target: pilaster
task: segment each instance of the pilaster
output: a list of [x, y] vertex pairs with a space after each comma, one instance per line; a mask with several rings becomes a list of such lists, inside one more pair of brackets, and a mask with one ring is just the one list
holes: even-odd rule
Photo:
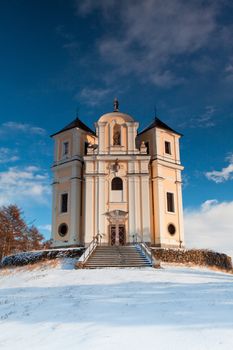
[[182, 195], [182, 183], [178, 181], [176, 182], [177, 194], [177, 204], [178, 212], [179, 230], [179, 242], [181, 246], [184, 246], [184, 230], [183, 213]]
[[98, 178], [98, 195], [97, 199], [98, 203], [98, 226], [97, 233], [99, 233], [102, 235], [106, 234], [105, 233], [105, 215], [104, 215], [106, 211], [105, 204], [105, 176], [103, 175], [99, 175]]
[[158, 177], [153, 179], [152, 180], [153, 191], [154, 199], [154, 218], [155, 238], [155, 244], [161, 244], [162, 237], [164, 230], [164, 218], [165, 210], [164, 193], [163, 178]]
[[135, 212], [135, 184], [134, 177], [131, 177], [131, 175], [128, 179], [128, 200], [129, 212], [128, 216], [129, 228], [129, 233], [128, 238], [129, 236], [129, 241], [131, 242], [133, 241], [133, 237], [136, 233], [136, 228], [135, 223], [136, 225]]
[[56, 234], [56, 227], [57, 209], [57, 183], [55, 179], [52, 185], [53, 186], [52, 191], [52, 231], [52, 239], [55, 240]]
[[105, 127], [107, 123], [105, 122], [98, 122], [98, 129], [99, 145], [98, 150], [99, 154], [102, 154], [106, 153], [105, 146], [106, 148], [105, 141]]
[[86, 183], [85, 200], [85, 244], [86, 244], [90, 243], [93, 239], [94, 233], [94, 177], [92, 176], [86, 176], [85, 181]]
[[149, 175], [147, 176], [142, 176], [141, 179], [141, 200], [142, 220], [142, 232], [143, 240], [146, 242], [151, 242], [151, 236], [150, 217], [150, 207], [149, 202], [150, 204], [149, 189]]

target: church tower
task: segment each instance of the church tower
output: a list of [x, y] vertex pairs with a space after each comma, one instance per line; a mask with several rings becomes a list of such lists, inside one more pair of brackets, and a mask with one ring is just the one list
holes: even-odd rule
[[181, 135], [156, 118], [148, 128], [138, 133], [139, 124], [129, 115], [119, 111], [119, 103], [115, 98], [113, 112], [102, 115], [95, 124], [96, 132], [92, 131], [78, 118], [57, 133], [52, 136], [55, 142], [54, 163], [52, 167], [54, 175], [53, 188], [53, 211], [52, 232], [53, 246], [67, 246], [88, 245], [96, 235], [100, 235], [102, 244], [111, 245], [123, 245], [133, 243], [137, 238], [157, 247], [179, 247], [184, 245], [182, 200], [181, 187], [181, 172], [183, 168], [180, 163], [179, 148], [179, 139]]
[[84, 244], [84, 190], [83, 173], [84, 169], [83, 162], [83, 158], [87, 151], [88, 145], [95, 144], [97, 139], [95, 133], [89, 128], [78, 118], [77, 118], [61, 130], [51, 136], [54, 140], [54, 162], [52, 166], [53, 176], [52, 219], [52, 234], [53, 246], [75, 246]]
[[137, 135], [137, 144], [144, 142], [147, 148], [147, 152], [150, 156], [150, 207], [151, 229], [151, 244], [158, 247], [184, 247], [183, 211], [182, 200], [182, 187], [181, 172], [183, 168], [180, 161], [180, 157], [179, 140], [182, 135], [178, 133], [162, 122], [159, 118], [155, 117], [154, 121], [144, 130]]

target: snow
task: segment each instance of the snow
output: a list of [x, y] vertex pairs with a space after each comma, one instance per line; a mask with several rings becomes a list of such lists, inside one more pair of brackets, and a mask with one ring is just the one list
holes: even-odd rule
[[162, 350], [233, 349], [233, 339], [232, 335], [233, 323], [233, 276], [227, 274], [199, 268], [193, 268], [164, 265], [163, 269], [146, 268], [142, 269], [117, 269], [73, 270], [74, 259], [69, 259], [54, 268], [44, 265], [31, 269], [27, 267], [12, 269], [11, 272], [1, 271], [0, 276], [0, 350], [18, 349], [51, 350], [69, 349], [94, 350], [114, 350], [155, 348]]
[[21, 252], [7, 256], [4, 257], [0, 263], [0, 267], [4, 267], [21, 266], [29, 264], [38, 262], [42, 260], [49, 259], [61, 258], [70, 257], [79, 257], [82, 255], [84, 248], [78, 247], [74, 248], [68, 248], [54, 249], [38, 250], [23, 252]]

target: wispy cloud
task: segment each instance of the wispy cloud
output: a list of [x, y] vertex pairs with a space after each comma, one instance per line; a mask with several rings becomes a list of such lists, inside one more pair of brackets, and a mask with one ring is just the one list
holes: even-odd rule
[[233, 58], [231, 58], [231, 59], [228, 63], [225, 68], [225, 79], [228, 81], [233, 82]]
[[212, 105], [207, 105], [209, 106], [205, 106], [203, 111], [198, 115], [190, 117], [187, 116], [185, 120], [179, 124], [179, 127], [184, 128], [182, 127], [197, 128], [208, 128], [212, 127], [216, 125], [216, 119], [215, 117], [217, 113], [217, 111], [216, 107]]
[[0, 205], [6, 205], [10, 203], [22, 204], [26, 205], [26, 203], [30, 202], [39, 202], [43, 203], [47, 202], [47, 198], [51, 191], [49, 183], [49, 178], [48, 174], [44, 172], [39, 168], [35, 166], [30, 165], [25, 167], [11, 167], [5, 171], [0, 172]]
[[79, 48], [79, 44], [75, 37], [75, 35], [67, 31], [64, 25], [60, 25], [55, 28], [56, 33], [62, 38], [64, 42], [62, 47], [65, 49], [68, 49], [71, 53], [75, 53], [77, 48]]
[[0, 127], [0, 133], [3, 134], [10, 132], [18, 133], [19, 132], [23, 133], [27, 133], [31, 135], [38, 135], [42, 136], [46, 134], [46, 130], [40, 127], [31, 125], [31, 124], [15, 122], [13, 121], [3, 123]]
[[216, 112], [216, 108], [215, 107], [210, 105], [211, 106], [206, 106], [205, 109], [204, 113], [199, 116], [196, 118], [195, 119], [195, 126], [198, 127], [206, 128], [215, 126], [215, 122], [213, 118]]
[[112, 93], [112, 90], [109, 88], [104, 89], [102, 88], [84, 88], [81, 92], [75, 95], [75, 99], [77, 100], [81, 99], [84, 102], [91, 106], [95, 106], [101, 104], [106, 97], [107, 96]]
[[208, 172], [205, 173], [205, 175], [209, 181], [210, 179], [216, 183], [222, 183], [229, 180], [233, 179], [233, 154], [231, 154], [227, 156], [226, 160], [230, 162], [229, 163], [227, 167], [223, 167], [220, 171], [215, 170]]
[[103, 12], [106, 16], [109, 10], [114, 8], [116, 4], [116, 0], [95, 0], [97, 1], [91, 0], [76, 0], [76, 4], [77, 14], [87, 15], [88, 14], [98, 9], [101, 9]]
[[215, 199], [206, 200], [197, 210], [185, 210], [184, 214], [185, 230], [185, 236], [186, 246], [190, 248], [204, 248], [211, 249], [229, 254], [233, 257], [232, 232], [233, 222], [233, 218], [232, 214], [233, 210], [233, 202], [219, 202]]
[[18, 157], [17, 152], [16, 150], [12, 150], [6, 147], [0, 147], [0, 164], [10, 163], [19, 160], [19, 155]]
[[109, 1], [103, 0], [80, 0], [76, 1], [78, 13], [83, 15], [87, 15], [98, 9], [102, 12], [106, 19], [117, 24], [117, 29], [114, 34], [108, 33], [103, 37], [99, 38], [97, 45], [102, 59], [114, 66], [120, 74], [125, 75], [132, 73], [136, 74], [141, 79], [149, 81], [156, 85], [166, 87], [185, 81], [181, 73], [178, 77], [175, 71], [176, 63], [180, 56], [192, 54], [209, 44], [210, 37], [214, 34], [218, 27], [217, 22], [217, 9], [216, 2], [210, 2], [175, 0], [163, 1], [165, 0], [154, 0], [138, 1], [130, 0], [126, 2], [113, 0]]

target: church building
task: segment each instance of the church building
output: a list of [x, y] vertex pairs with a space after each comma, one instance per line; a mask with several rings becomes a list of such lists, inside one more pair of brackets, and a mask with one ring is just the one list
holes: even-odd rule
[[119, 111], [118, 99], [114, 99], [114, 111], [102, 115], [95, 124], [95, 132], [77, 118], [61, 130], [51, 136], [55, 143], [54, 151], [53, 176], [52, 233], [53, 247], [61, 247], [86, 246], [98, 235], [101, 239], [101, 244], [112, 245], [126, 245], [141, 240], [154, 247], [184, 247], [181, 170], [183, 170], [180, 160], [179, 140], [182, 135], [175, 131], [156, 117], [150, 125], [138, 133], [139, 123], [131, 116]]

